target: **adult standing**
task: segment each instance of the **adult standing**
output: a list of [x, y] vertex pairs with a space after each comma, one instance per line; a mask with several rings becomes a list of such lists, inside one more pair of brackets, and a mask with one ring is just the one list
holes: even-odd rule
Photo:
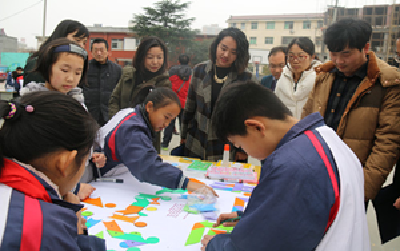
[[111, 52], [108, 51], [109, 47], [107, 41], [103, 39], [94, 39], [91, 46], [91, 50], [93, 58], [89, 63], [87, 85], [83, 87], [85, 102], [88, 110], [101, 127], [111, 118], [108, 115], [108, 104], [111, 94], [121, 78], [122, 68], [108, 59]]
[[[221, 90], [225, 87], [235, 82], [245, 81], [251, 79], [251, 73], [246, 71], [249, 59], [249, 43], [244, 33], [236, 28], [228, 28], [221, 31], [211, 45], [210, 50], [210, 60], [200, 64], [194, 68], [187, 99], [184, 109], [181, 136], [181, 143], [185, 144], [184, 151], [184, 155], [211, 161], [216, 161], [222, 159], [224, 148], [224, 143], [216, 137], [214, 129], [211, 122], [211, 118], [214, 106]], [[242, 152], [236, 152], [235, 156], [231, 156], [233, 160], [240, 160], [247, 159], [247, 155]]]
[[[124, 67], [121, 79], [113, 91], [109, 103], [109, 118], [113, 117], [121, 109], [133, 107], [137, 95], [140, 89], [145, 85], [153, 85], [156, 87], [167, 87], [171, 88], [171, 83], [167, 75], [164, 74], [167, 63], [167, 53], [168, 51], [163, 41], [157, 37], [152, 36], [143, 38], [132, 61], [132, 67]], [[158, 152], [160, 152], [160, 135], [158, 131], [154, 145]]]
[[[192, 70], [189, 65], [189, 56], [184, 54], [179, 56], [179, 65], [172, 66], [169, 72], [169, 79], [171, 82], [173, 91], [176, 93], [180, 100], [181, 106], [181, 111], [178, 116], [181, 125], [182, 121], [182, 115], [185, 105], [188, 93], [189, 85], [191, 80]], [[175, 128], [175, 125], [176, 117], [170, 124], [166, 129], [165, 127], [163, 141], [160, 146], [165, 149], [162, 150], [168, 150], [168, 146], [172, 138], [172, 135]]]
[[77, 21], [73, 20], [62, 20], [57, 26], [48, 39], [40, 46], [39, 50], [31, 55], [28, 59], [24, 69], [24, 85], [28, 84], [32, 82], [41, 83], [45, 83], [45, 79], [43, 77], [40, 73], [34, 71], [36, 67], [36, 63], [39, 56], [39, 52], [41, 48], [45, 46], [52, 41], [59, 38], [66, 38], [72, 41], [76, 42], [83, 48], [87, 41], [89, 36], [89, 31], [84, 25]]
[[277, 82], [280, 78], [283, 70], [287, 62], [287, 48], [285, 47], [275, 47], [273, 48], [272, 48], [268, 55], [268, 66], [271, 72], [271, 75], [266, 76], [261, 79], [261, 85], [270, 89], [275, 92]]
[[288, 47], [288, 65], [283, 70], [282, 75], [277, 84], [275, 92], [276, 94], [292, 113], [293, 117], [300, 119], [303, 108], [314, 85], [316, 77], [315, 67], [320, 64], [320, 61], [315, 60], [315, 47], [312, 41], [306, 37], [301, 37], [292, 40]]
[[316, 68], [317, 74], [316, 83], [304, 108], [302, 118], [314, 112], [320, 112], [324, 117], [325, 122], [329, 127], [333, 128], [342, 139], [355, 153], [363, 166], [364, 178], [365, 201], [374, 199], [393, 167], [399, 155], [400, 133], [400, 74], [397, 70], [378, 58], [373, 52], [368, 52], [369, 46], [368, 42], [372, 33], [371, 25], [365, 21], [345, 19], [339, 21], [328, 28], [325, 34], [324, 41], [330, 52], [331, 61]]

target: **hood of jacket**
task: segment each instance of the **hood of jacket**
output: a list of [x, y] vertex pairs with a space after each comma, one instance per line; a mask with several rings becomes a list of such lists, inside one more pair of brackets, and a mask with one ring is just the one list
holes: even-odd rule
[[192, 70], [190, 66], [188, 65], [174, 65], [169, 71], [169, 76], [173, 76], [175, 75], [179, 76], [179, 78], [185, 81], [189, 80], [189, 78], [192, 74]]

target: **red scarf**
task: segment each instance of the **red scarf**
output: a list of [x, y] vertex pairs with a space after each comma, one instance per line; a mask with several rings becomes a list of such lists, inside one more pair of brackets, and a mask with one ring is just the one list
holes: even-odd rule
[[45, 188], [35, 176], [33, 176], [30, 172], [20, 165], [8, 159], [4, 159], [4, 166], [1, 171], [0, 176], [0, 183], [2, 183], [33, 198], [45, 201], [51, 203], [52, 201], [48, 193]]

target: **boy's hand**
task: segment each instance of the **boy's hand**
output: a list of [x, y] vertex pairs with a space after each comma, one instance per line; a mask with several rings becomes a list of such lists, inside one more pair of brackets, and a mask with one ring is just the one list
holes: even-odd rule
[[79, 197], [71, 192], [68, 192], [63, 198], [64, 201], [75, 204], [80, 204], [80, 200]]
[[107, 161], [107, 158], [103, 153], [95, 152], [92, 155], [92, 162], [95, 163], [96, 167], [99, 168], [105, 167], [104, 166]]
[[394, 206], [399, 210], [400, 210], [400, 196], [395, 202], [393, 205]]
[[236, 152], [235, 158], [235, 162], [237, 161], [244, 160], [248, 159], [248, 155], [244, 152]]
[[201, 241], [202, 247], [201, 246], [201, 251], [205, 251], [207, 246], [209, 242], [214, 236], [209, 235], [205, 235]]
[[202, 191], [200, 190], [211, 192], [215, 197], [219, 197], [217, 193], [212, 188], [201, 182], [199, 182], [194, 179], [189, 179], [188, 185], [187, 186], [187, 190], [193, 192], [198, 191]]
[[[221, 214], [218, 218], [216, 223], [212, 225], [214, 226], [212, 227], [218, 227], [221, 223], [221, 221], [229, 219], [232, 219], [238, 217], [237, 212], [230, 212], [232, 213], [227, 213]], [[223, 225], [225, 227], [232, 227], [236, 226], [236, 225], [239, 220], [237, 220], [233, 222], [224, 222]]]
[[83, 183], [82, 184], [81, 182], [80, 187], [78, 194], [79, 198], [81, 201], [90, 197], [90, 195], [97, 189], [95, 188], [89, 184]]
[[78, 235], [82, 235], [84, 234], [84, 230], [87, 229], [86, 225], [84, 224], [88, 221], [81, 216], [81, 211], [79, 211], [76, 213], [77, 217], [77, 231]]

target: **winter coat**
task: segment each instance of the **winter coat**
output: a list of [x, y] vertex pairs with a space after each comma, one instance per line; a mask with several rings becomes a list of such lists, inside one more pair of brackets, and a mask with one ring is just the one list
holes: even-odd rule
[[[340, 137], [353, 151], [357, 156], [364, 168], [365, 190], [365, 200], [374, 199], [393, 167], [399, 155], [400, 135], [400, 72], [395, 68], [390, 66], [383, 61], [377, 58], [373, 52], [368, 52], [368, 69], [367, 74], [363, 81], [360, 83], [353, 96], [349, 102], [336, 131]], [[316, 68], [317, 76], [315, 85], [304, 108], [302, 118], [314, 112], [319, 112], [323, 115], [325, 114], [332, 86], [335, 79], [335, 73], [331, 71], [336, 67], [331, 61]]]
[[44, 80], [43, 76], [38, 72], [33, 71], [36, 69], [36, 63], [38, 59], [38, 57], [29, 57], [26, 64], [24, 68], [24, 84], [27, 84], [32, 82], [41, 83], [45, 83], [45, 78]]
[[87, 85], [83, 87], [83, 91], [85, 99], [85, 103], [90, 113], [96, 121], [103, 121], [107, 122], [109, 120], [108, 111], [108, 103], [110, 99], [112, 93], [114, 89], [120, 80], [122, 72], [122, 70], [119, 65], [107, 60], [106, 64], [101, 64], [97, 61], [93, 59], [94, 60], [89, 61], [89, 64], [87, 76]]
[[312, 64], [310, 69], [303, 72], [298, 82], [296, 84], [293, 78], [293, 74], [290, 66], [285, 66], [281, 75], [281, 76], [276, 85], [275, 93], [280, 99], [289, 109], [292, 113], [293, 117], [300, 120], [303, 108], [313, 87], [315, 83], [316, 76], [315, 67], [320, 64], [320, 61], [313, 60]]
[[176, 92], [176, 93], [180, 100], [182, 110], [183, 108], [184, 110], [186, 100], [187, 98], [189, 86], [191, 80], [192, 70], [189, 65], [176, 65], [171, 68], [169, 72], [169, 79], [171, 82], [173, 91]]
[[[216, 137], [215, 132], [211, 122], [212, 110], [211, 104], [212, 102], [212, 91], [213, 65], [210, 60], [196, 66], [193, 71], [192, 79], [189, 88], [188, 96], [186, 102], [181, 127], [181, 138], [186, 140], [184, 152], [185, 156], [197, 157], [204, 160], [214, 161], [221, 160], [223, 156], [224, 143]], [[235, 72], [230, 72], [227, 79], [224, 83], [221, 91], [227, 86], [233, 83], [243, 82], [251, 79], [251, 72], [245, 72], [239, 75]]]

